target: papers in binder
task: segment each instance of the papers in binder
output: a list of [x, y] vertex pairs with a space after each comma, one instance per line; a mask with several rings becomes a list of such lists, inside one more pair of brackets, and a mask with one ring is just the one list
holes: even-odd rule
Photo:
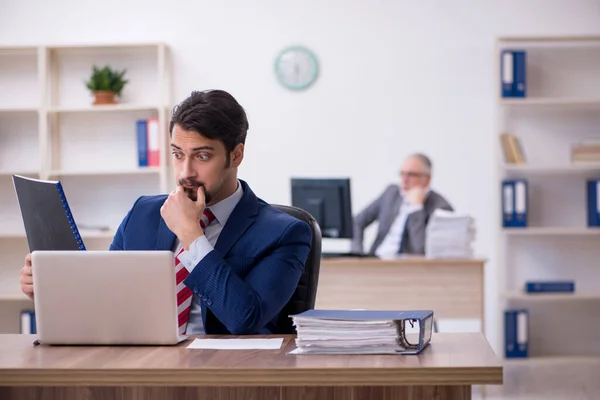
[[[296, 349], [289, 354], [418, 354], [430, 343], [433, 321], [433, 311], [369, 311], [347, 310], [311, 310], [291, 317], [297, 330]], [[415, 334], [408, 334], [408, 324], [417, 328]]]

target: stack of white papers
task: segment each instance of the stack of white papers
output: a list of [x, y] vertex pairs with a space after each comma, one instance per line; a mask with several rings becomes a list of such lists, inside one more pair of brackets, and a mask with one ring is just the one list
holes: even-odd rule
[[196, 338], [191, 344], [186, 347], [189, 349], [209, 349], [232, 350], [248, 350], [252, 349], [273, 350], [280, 349], [284, 338], [266, 338], [262, 339], [254, 338], [245, 338], [239, 339], [235, 338], [221, 339], [208, 339]]
[[473, 218], [468, 215], [437, 209], [432, 213], [426, 229], [426, 239], [425, 252], [427, 257], [436, 258], [469, 258], [473, 257], [473, 248], [472, 246], [476, 236], [476, 232]]
[[360, 311], [344, 310], [340, 311], [310, 310], [299, 315], [291, 316], [297, 332], [296, 344], [297, 348], [291, 354], [397, 354], [409, 349], [402, 345], [401, 335], [404, 316], [408, 318], [416, 315], [420, 317], [430, 315], [424, 312], [380, 311]]

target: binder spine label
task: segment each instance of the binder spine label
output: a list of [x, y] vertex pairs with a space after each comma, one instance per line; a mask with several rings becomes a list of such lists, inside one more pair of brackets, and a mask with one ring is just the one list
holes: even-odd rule
[[516, 182], [515, 187], [515, 212], [519, 214], [524, 214], [526, 211], [526, 193], [525, 186], [524, 182]]
[[502, 82], [502, 95], [505, 97], [509, 97], [513, 94], [514, 74], [514, 67], [513, 56], [512, 52], [508, 51], [504, 51], [502, 54], [502, 62], [501, 66]]
[[517, 316], [517, 344], [519, 349], [523, 351], [527, 344], [528, 333], [527, 320], [527, 315], [523, 312], [519, 312]]

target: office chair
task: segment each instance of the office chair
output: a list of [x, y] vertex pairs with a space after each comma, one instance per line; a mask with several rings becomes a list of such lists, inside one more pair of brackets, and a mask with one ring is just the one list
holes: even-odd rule
[[303, 312], [310, 309], [314, 309], [316, 297], [320, 267], [321, 257], [321, 245], [322, 239], [320, 227], [315, 219], [306, 211], [297, 207], [282, 205], [273, 205], [273, 207], [285, 213], [308, 223], [312, 233], [312, 237], [311, 248], [306, 261], [304, 270], [297, 287], [293, 295], [280, 314], [277, 323], [277, 330], [276, 334], [296, 334], [296, 331], [289, 316]]

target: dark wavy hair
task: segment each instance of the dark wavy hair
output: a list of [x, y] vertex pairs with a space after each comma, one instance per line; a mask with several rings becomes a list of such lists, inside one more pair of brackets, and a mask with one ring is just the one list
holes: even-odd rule
[[216, 139], [222, 142], [227, 152], [227, 165], [229, 165], [231, 151], [240, 143], [244, 144], [249, 126], [246, 114], [243, 108], [231, 94], [222, 90], [209, 90], [205, 91], [193, 91], [190, 96], [174, 107], [169, 126], [169, 132], [171, 136], [175, 123], [185, 130], [196, 132], [207, 138], [212, 140]]

